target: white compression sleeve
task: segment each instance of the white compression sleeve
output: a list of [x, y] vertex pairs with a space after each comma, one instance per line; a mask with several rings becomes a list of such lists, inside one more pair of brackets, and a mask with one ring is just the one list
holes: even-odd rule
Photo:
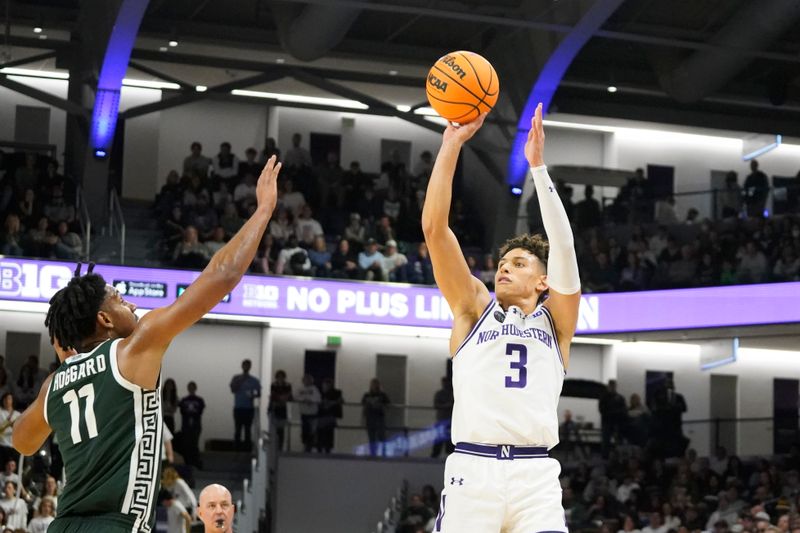
[[548, 286], [559, 293], [567, 295], [577, 293], [581, 288], [573, 235], [566, 212], [555, 187], [547, 171], [546, 165], [531, 168], [531, 175], [535, 185], [544, 227], [549, 243], [549, 250], [547, 270], [547, 282]]

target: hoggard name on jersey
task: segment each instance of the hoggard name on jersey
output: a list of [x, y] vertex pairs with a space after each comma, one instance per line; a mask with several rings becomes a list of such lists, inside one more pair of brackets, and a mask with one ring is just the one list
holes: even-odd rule
[[107, 368], [105, 354], [100, 354], [81, 362], [73, 364], [62, 370], [56, 373], [53, 379], [52, 391], [54, 392], [71, 384], [93, 375], [105, 372]]

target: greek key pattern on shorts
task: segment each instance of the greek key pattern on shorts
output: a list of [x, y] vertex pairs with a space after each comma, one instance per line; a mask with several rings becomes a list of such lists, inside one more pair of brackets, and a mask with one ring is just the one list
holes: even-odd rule
[[142, 418], [143, 434], [138, 446], [136, 473], [129, 513], [136, 517], [140, 532], [149, 533], [151, 529], [149, 522], [149, 515], [152, 509], [157, 473], [160, 459], [161, 443], [159, 437], [161, 423], [159, 393], [155, 391], [143, 391], [142, 396], [143, 409]]

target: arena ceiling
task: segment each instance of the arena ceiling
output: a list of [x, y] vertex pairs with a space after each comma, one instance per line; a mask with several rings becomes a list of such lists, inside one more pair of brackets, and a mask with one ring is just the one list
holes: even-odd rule
[[[499, 68], [504, 100], [495, 118], [511, 127], [539, 71], [561, 39], [569, 34], [594, 2], [575, 0], [239, 0], [151, 0], [132, 59], [142, 68], [131, 70], [131, 76], [178, 80], [189, 85], [212, 86], [296, 66], [318, 68], [312, 73], [391, 104], [415, 105], [424, 103], [423, 80], [429, 65], [447, 50], [468, 49], [484, 54]], [[563, 112], [800, 136], [800, 10], [794, 0], [625, 0], [614, 10], [574, 59], [557, 91], [551, 110]], [[63, 56], [86, 1], [72, 0], [0, 0], [0, 21], [9, 23], [0, 45], [0, 65], [34, 57], [33, 68], [49, 68], [64, 64]], [[257, 79], [253, 88], [318, 96], [330, 91], [330, 86], [278, 74]], [[36, 58], [48, 49], [61, 50], [59, 58]], [[47, 40], [31, 32], [36, 26], [44, 28]], [[312, 7], [321, 11], [301, 20]], [[166, 46], [169, 39], [180, 42], [176, 48]], [[613, 94], [606, 89], [613, 85], [619, 89]], [[291, 28], [303, 28], [300, 36]]]

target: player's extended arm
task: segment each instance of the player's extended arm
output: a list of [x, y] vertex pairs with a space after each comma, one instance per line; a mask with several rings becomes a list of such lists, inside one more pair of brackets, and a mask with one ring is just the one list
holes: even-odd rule
[[542, 121], [542, 104], [538, 104], [532, 122], [525, 148], [525, 154], [531, 168], [531, 174], [535, 185], [544, 227], [549, 241], [549, 249], [547, 271], [547, 282], [549, 289], [549, 296], [544, 305], [550, 310], [554, 320], [565, 365], [568, 363], [568, 347], [576, 329], [580, 299], [580, 281], [573, 235], [566, 212], [544, 164], [543, 155], [545, 138]]
[[482, 125], [486, 115], [481, 115], [477, 120], [458, 127], [449, 124], [443, 135], [443, 141], [436, 159], [428, 186], [422, 213], [422, 227], [431, 258], [436, 284], [443, 294], [455, 316], [473, 315], [477, 318], [489, 302], [490, 297], [488, 289], [477, 279], [472, 276], [457, 239], [449, 225], [449, 215], [451, 206], [453, 178], [459, 154], [464, 143], [472, 137]]
[[233, 290], [250, 265], [275, 207], [277, 199], [277, 179], [281, 166], [274, 156], [269, 159], [260, 176], [256, 188], [257, 210], [227, 244], [216, 253], [200, 275], [175, 302], [168, 306], [152, 311], [144, 316], [132, 334], [120, 343], [118, 350], [121, 372], [126, 379], [144, 387], [153, 387], [158, 376], [163, 355], [173, 338], [199, 320]]
[[14, 448], [23, 455], [28, 456], [32, 455], [38, 451], [45, 442], [51, 433], [51, 429], [45, 419], [44, 410], [46, 408], [45, 401], [45, 397], [52, 378], [52, 373], [44, 382], [41, 387], [38, 396], [34, 401], [20, 416], [13, 425], [12, 442]]

